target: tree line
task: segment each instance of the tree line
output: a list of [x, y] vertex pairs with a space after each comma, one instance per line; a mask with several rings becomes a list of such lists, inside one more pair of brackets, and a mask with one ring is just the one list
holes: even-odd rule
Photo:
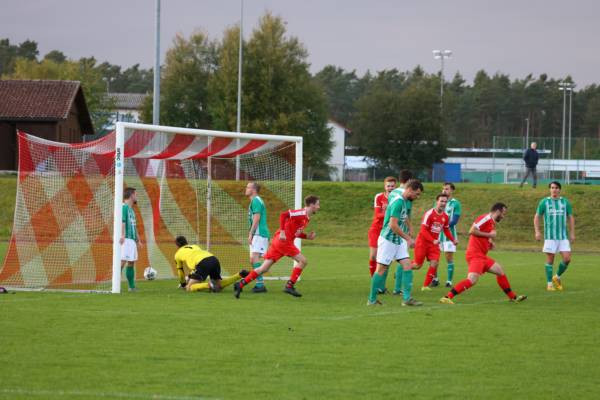
[[[312, 75], [309, 69], [308, 52], [298, 38], [288, 35], [284, 20], [266, 12], [243, 44], [243, 66], [241, 131], [248, 132], [299, 135], [304, 137], [305, 172], [308, 178], [327, 178], [332, 144], [327, 119], [339, 122], [351, 131], [347, 144], [353, 153], [371, 157], [379, 168], [392, 172], [400, 168], [425, 169], [445, 157], [447, 147], [491, 147], [493, 136], [523, 136], [528, 122], [530, 139], [561, 135], [563, 95], [558, 89], [559, 80], [572, 81], [570, 77], [558, 80], [545, 75], [512, 79], [502, 72], [491, 75], [481, 70], [470, 84], [458, 73], [444, 84], [444, 103], [440, 102], [440, 75], [427, 73], [419, 66], [409, 71], [394, 69], [359, 74], [331, 64]], [[161, 68], [161, 124], [208, 129], [235, 131], [237, 122], [237, 91], [239, 26], [231, 26], [218, 38], [211, 38], [206, 32], [196, 31], [187, 37], [176, 35]], [[36, 41], [27, 40], [15, 46], [4, 38], [0, 42], [0, 75], [4, 78], [29, 79], [69, 79], [81, 81], [96, 128], [106, 122], [106, 113], [114, 106], [105, 92], [152, 93], [153, 70], [140, 68], [139, 64], [125, 69], [107, 62], [99, 63], [93, 57], [70, 60], [61, 51], [53, 50], [40, 59]], [[600, 86], [595, 84], [573, 91], [573, 137], [600, 137]], [[152, 96], [147, 96], [141, 111], [144, 122], [152, 122]]]

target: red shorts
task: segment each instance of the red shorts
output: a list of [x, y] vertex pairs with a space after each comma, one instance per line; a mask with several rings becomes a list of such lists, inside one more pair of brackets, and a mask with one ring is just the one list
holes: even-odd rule
[[415, 244], [414, 253], [414, 262], [418, 265], [422, 265], [426, 259], [429, 261], [439, 261], [440, 257], [440, 251], [439, 246], [427, 241], [418, 239]]
[[477, 256], [469, 257], [466, 259], [468, 266], [468, 273], [476, 273], [481, 275], [486, 272], [496, 263], [495, 260], [484, 255], [480, 255], [482, 256]]
[[369, 247], [376, 248], [378, 247], [378, 240], [382, 228], [378, 226], [371, 226], [368, 232], [368, 239]]
[[295, 246], [293, 241], [281, 241], [277, 235], [273, 240], [266, 253], [264, 257], [265, 260], [269, 259], [275, 262], [281, 258], [285, 256], [290, 257], [294, 257], [300, 253], [300, 250]]

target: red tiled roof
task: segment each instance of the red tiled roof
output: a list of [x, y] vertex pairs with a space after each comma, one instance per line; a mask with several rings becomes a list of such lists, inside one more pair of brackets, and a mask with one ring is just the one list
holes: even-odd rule
[[0, 120], [57, 120], [66, 119], [80, 87], [80, 83], [75, 81], [31, 80], [0, 80]]

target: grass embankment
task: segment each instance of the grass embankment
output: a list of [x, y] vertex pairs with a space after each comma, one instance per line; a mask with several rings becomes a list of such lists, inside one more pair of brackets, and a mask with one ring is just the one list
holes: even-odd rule
[[[371, 222], [373, 197], [382, 187], [382, 183], [360, 182], [304, 182], [303, 194], [318, 194], [321, 198], [321, 210], [308, 227], [319, 235], [313, 243], [305, 241], [305, 245], [332, 246], [366, 246], [366, 235]], [[547, 188], [541, 187], [533, 190], [529, 187], [521, 189], [514, 185], [488, 184], [458, 184], [456, 196], [462, 203], [463, 213], [458, 226], [460, 243], [459, 248], [466, 246], [466, 232], [475, 217], [488, 211], [493, 202], [501, 201], [509, 205], [509, 215], [500, 225], [498, 243], [503, 248], [526, 249], [537, 250], [541, 245], [534, 240], [532, 221], [538, 201], [549, 194]], [[574, 250], [597, 251], [600, 238], [600, 215], [596, 212], [594, 204], [600, 194], [600, 187], [571, 185], [564, 188], [563, 193], [572, 203], [576, 218], [576, 227], [577, 239]], [[0, 242], [9, 240], [13, 221], [16, 187], [16, 177], [0, 177]], [[425, 194], [413, 204], [413, 224], [416, 228], [424, 211], [432, 206], [434, 197], [440, 192], [440, 183], [425, 184]], [[275, 228], [276, 222], [271, 217], [270, 225]], [[247, 200], [238, 199], [242, 204]]]
[[[503, 248], [540, 250], [541, 244], [534, 240], [533, 229], [533, 217], [539, 200], [549, 194], [546, 187], [534, 189], [528, 187], [520, 189], [515, 185], [485, 184], [457, 184], [456, 198], [462, 202], [463, 214], [458, 225], [460, 248], [466, 248], [466, 233], [475, 218], [488, 211], [493, 203], [500, 201], [508, 205], [509, 211], [498, 230], [498, 245]], [[317, 232], [319, 236], [313, 244], [321, 246], [367, 246], [367, 230], [371, 223], [373, 198], [375, 194], [383, 188], [381, 183], [348, 182], [342, 183], [320, 182], [305, 182], [303, 194], [318, 194], [321, 198], [321, 210], [309, 226]], [[573, 250], [599, 251], [598, 242], [600, 238], [600, 217], [594, 205], [600, 192], [600, 187], [571, 185], [563, 187], [563, 193], [572, 203], [576, 219], [576, 242]], [[428, 182], [425, 186], [425, 193], [413, 205], [412, 224], [417, 228], [425, 210], [432, 207], [435, 196], [441, 191], [441, 184]]]

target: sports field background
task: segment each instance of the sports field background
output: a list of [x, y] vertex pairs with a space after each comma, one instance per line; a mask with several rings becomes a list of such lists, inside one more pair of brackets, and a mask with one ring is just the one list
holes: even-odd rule
[[[186, 293], [176, 289], [176, 280], [139, 282], [139, 292], [120, 295], [22, 292], [0, 296], [0, 399], [316, 399], [481, 398], [594, 399], [600, 391], [598, 333], [600, 329], [600, 285], [597, 216], [594, 210], [598, 188], [570, 186], [563, 193], [573, 202], [578, 228], [572, 263], [564, 277], [565, 292], [546, 292], [541, 244], [534, 241], [531, 223], [537, 200], [547, 193], [545, 189], [530, 190], [500, 185], [461, 185], [457, 193], [465, 211], [459, 232], [464, 232], [474, 215], [483, 213], [496, 199], [509, 204], [509, 215], [499, 226], [498, 250], [489, 253], [504, 266], [514, 291], [530, 296], [525, 303], [509, 303], [492, 276], [484, 276], [474, 288], [457, 297], [454, 307], [436, 303], [446, 290], [441, 288], [420, 293], [426, 267], [414, 274], [415, 297], [426, 304], [420, 308], [401, 307], [401, 299], [390, 295], [381, 296], [383, 307], [366, 307], [369, 284], [365, 238], [371, 215], [370, 204], [380, 184], [354, 184], [306, 183], [304, 192], [322, 196], [322, 210], [310, 223], [319, 235], [314, 243], [304, 242], [309, 264], [296, 288], [305, 296], [296, 299], [281, 292], [283, 282], [268, 281], [269, 294], [259, 295], [244, 291], [237, 301], [229, 288], [220, 294]], [[419, 217], [440, 186], [428, 183], [424, 199], [415, 203], [414, 214]], [[467, 274], [463, 251], [457, 254], [455, 282]], [[0, 210], [0, 222], [6, 220], [7, 210]], [[6, 243], [0, 243], [0, 254], [4, 254]], [[445, 280], [444, 261], [439, 276]], [[2, 193], [0, 204], [8, 201]]]

